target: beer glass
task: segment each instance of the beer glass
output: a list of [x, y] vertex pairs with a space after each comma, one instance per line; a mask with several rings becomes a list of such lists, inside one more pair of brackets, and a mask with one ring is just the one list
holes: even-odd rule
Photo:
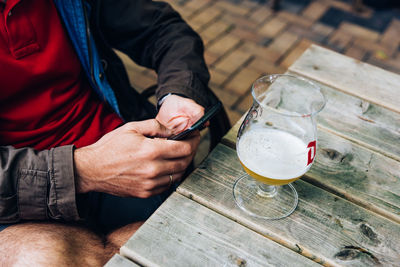
[[233, 189], [233, 193], [236, 204], [243, 210], [253, 216], [268, 219], [280, 219], [288, 216], [296, 209], [298, 201], [298, 195], [294, 187], [290, 183], [298, 179], [309, 170], [316, 156], [317, 139], [316, 118], [317, 113], [321, 111], [325, 105], [325, 98], [318, 86], [303, 78], [291, 75], [276, 75], [265, 76], [255, 81], [252, 86], [253, 104], [240, 127], [237, 137], [236, 148], [239, 160], [246, 173], [235, 182]]

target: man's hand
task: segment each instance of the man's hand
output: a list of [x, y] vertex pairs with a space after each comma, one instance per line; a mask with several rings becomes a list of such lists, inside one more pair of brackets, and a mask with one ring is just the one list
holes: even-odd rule
[[159, 111], [156, 117], [157, 120], [166, 127], [171, 130], [174, 135], [188, 128], [192, 125], [204, 115], [204, 108], [193, 100], [179, 96], [175, 95], [171, 95], [166, 98]]
[[144, 198], [161, 193], [170, 187], [170, 173], [174, 182], [180, 181], [185, 170], [192, 160], [200, 140], [200, 134], [194, 134], [184, 141], [174, 141], [164, 139], [172, 133], [155, 119], [137, 122], [130, 122], [105, 135], [95, 143], [75, 150], [74, 155], [76, 174], [76, 183], [77, 193], [83, 193], [91, 191], [98, 191], [120, 196], [131, 196]]

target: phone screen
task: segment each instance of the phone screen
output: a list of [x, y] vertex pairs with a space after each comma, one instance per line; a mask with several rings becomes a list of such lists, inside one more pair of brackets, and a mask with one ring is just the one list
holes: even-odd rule
[[204, 124], [217, 114], [221, 107], [222, 107], [222, 104], [223, 103], [219, 102], [211, 108], [195, 123], [189, 128], [180, 133], [177, 134], [169, 137], [168, 140], [182, 140], [186, 138], [190, 133], [196, 130], [200, 130], [204, 129]]

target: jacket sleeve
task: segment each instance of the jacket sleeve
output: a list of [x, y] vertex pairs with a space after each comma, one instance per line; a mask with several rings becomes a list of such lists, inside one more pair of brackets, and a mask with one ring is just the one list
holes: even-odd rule
[[23, 220], [42, 220], [50, 218], [55, 219], [61, 219], [69, 221], [79, 219], [75, 198], [74, 170], [73, 163], [73, 145], [54, 148], [49, 150], [37, 151], [31, 148], [26, 148], [16, 149], [11, 146], [0, 146], [0, 223], [11, 223]]
[[202, 41], [198, 34], [193, 31], [170, 5], [166, 3], [147, 0], [137, 0], [133, 1], [125, 0], [101, 0], [98, 7], [100, 28], [103, 36], [110, 45], [128, 55], [138, 64], [156, 70], [158, 77], [158, 88], [156, 93], [158, 99], [169, 93], [181, 94], [193, 99], [203, 106], [208, 106], [214, 97], [208, 90], [209, 73], [203, 55], [204, 50]]

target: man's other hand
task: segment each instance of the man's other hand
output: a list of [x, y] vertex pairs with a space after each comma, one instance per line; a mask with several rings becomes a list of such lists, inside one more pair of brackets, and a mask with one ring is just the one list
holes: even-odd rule
[[156, 118], [160, 123], [172, 131], [173, 134], [176, 134], [188, 128], [192, 125], [204, 115], [204, 108], [191, 99], [175, 95], [169, 95], [165, 100], [161, 106]]
[[195, 133], [185, 140], [181, 141], [165, 140], [172, 132], [166, 128], [154, 119], [145, 121], [127, 123], [104, 136], [94, 144], [76, 149], [74, 153], [76, 175], [76, 187], [77, 193], [83, 193], [91, 191], [98, 191], [120, 196], [129, 196], [145, 198], [158, 194], [168, 189], [171, 184], [170, 174], [173, 178], [173, 182], [180, 181], [185, 170], [192, 160], [200, 140], [200, 135]]

